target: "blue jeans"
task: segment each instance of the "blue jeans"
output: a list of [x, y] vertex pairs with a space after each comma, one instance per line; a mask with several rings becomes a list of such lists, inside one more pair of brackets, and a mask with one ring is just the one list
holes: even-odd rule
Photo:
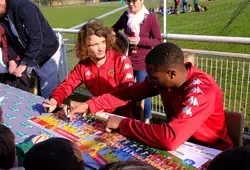
[[[146, 98], [144, 101], [144, 118], [147, 119], [152, 117], [151, 108], [151, 98]], [[134, 70], [134, 76], [136, 80], [136, 82], [140, 82], [144, 81], [144, 80], [147, 75], [147, 74], [146, 70]]]
[[55, 54], [40, 68], [36, 65], [33, 62], [28, 68], [28, 73], [30, 74], [32, 71], [33, 70], [37, 73], [39, 80], [40, 84], [40, 88], [41, 96], [47, 99], [48, 98], [49, 98], [52, 92], [58, 85], [59, 81], [58, 76], [58, 72], [60, 56], [60, 45], [59, 47]]

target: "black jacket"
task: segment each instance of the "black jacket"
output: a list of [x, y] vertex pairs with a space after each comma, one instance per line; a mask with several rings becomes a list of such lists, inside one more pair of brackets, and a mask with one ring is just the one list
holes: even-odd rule
[[[7, 14], [14, 25], [18, 36], [18, 40], [16, 46], [21, 46], [22, 50], [17, 51], [17, 53], [22, 59], [25, 64], [29, 64], [33, 61], [38, 66], [42, 66], [54, 55], [58, 48], [59, 44], [56, 36], [54, 32], [43, 15], [38, 7], [29, 0], [6, 0], [7, 6]], [[11, 57], [12, 53], [8, 55]], [[14, 36], [16, 35], [11, 35]]]

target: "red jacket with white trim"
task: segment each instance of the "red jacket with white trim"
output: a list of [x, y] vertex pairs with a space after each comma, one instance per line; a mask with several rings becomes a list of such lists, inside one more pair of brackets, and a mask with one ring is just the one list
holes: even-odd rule
[[109, 94], [106, 94], [99, 97], [95, 97], [87, 101], [91, 112], [96, 112], [100, 110], [121, 106], [124, 105], [126, 100], [130, 99], [135, 100], [139, 100], [147, 97], [151, 97], [160, 94], [168, 120], [166, 123], [158, 124], [146, 124], [133, 119], [125, 119], [120, 122], [120, 133], [123, 135], [151, 146], [167, 150], [174, 150], [187, 140], [210, 147], [224, 150], [232, 147], [233, 145], [231, 140], [227, 134], [227, 130], [225, 122], [225, 117], [223, 107], [223, 94], [220, 88], [215, 81], [212, 76], [191, 65], [191, 63], [187, 63], [186, 66], [188, 73], [185, 83], [181, 86], [175, 89], [161, 90], [158, 89], [146, 78], [144, 82], [138, 83], [126, 88], [120, 89]]
[[[51, 97], [55, 99], [58, 103], [58, 106], [60, 106], [65, 98], [66, 98], [80, 85], [84, 84], [89, 91], [93, 96], [98, 96], [107, 93], [111, 92], [117, 87], [127, 86], [131, 83], [134, 83], [133, 70], [130, 59], [122, 54], [113, 50], [106, 51], [106, 57], [107, 57], [105, 62], [102, 66], [98, 67], [91, 59], [86, 63], [79, 62], [75, 67], [68, 75], [62, 83], [52, 92]], [[129, 103], [126, 100], [125, 104]]]

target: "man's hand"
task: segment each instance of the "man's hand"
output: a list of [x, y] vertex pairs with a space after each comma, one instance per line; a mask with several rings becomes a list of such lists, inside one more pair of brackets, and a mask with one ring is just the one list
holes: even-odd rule
[[26, 70], [27, 66], [25, 65], [19, 65], [16, 69], [13, 74], [17, 77], [22, 77], [22, 73]]
[[48, 135], [44, 134], [39, 134], [41, 135], [38, 135], [34, 137], [33, 137], [31, 141], [34, 143], [32, 144], [36, 144], [43, 141], [47, 140], [49, 138]]
[[85, 114], [89, 112], [89, 108], [87, 103], [85, 102], [81, 102], [71, 101], [70, 104], [70, 121], [73, 121], [75, 119], [75, 115], [76, 113], [80, 113], [84, 115], [83, 116], [85, 116]]
[[105, 130], [108, 132], [111, 132], [113, 130], [119, 129], [119, 126], [121, 122], [124, 118], [116, 116], [110, 116], [107, 121], [106, 124]]
[[56, 109], [57, 105], [57, 101], [53, 98], [49, 99], [46, 99], [43, 103], [42, 105], [45, 111], [50, 113], [54, 111]]
[[7, 63], [9, 64], [8, 68], [9, 66], [8, 71], [11, 75], [12, 74], [13, 74], [17, 67], [17, 65], [15, 61], [13, 60], [11, 60]]

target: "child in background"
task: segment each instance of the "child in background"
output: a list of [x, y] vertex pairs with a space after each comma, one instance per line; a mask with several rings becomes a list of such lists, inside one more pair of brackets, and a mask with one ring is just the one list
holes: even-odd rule
[[170, 10], [169, 8], [170, 14], [174, 14], [175, 8], [174, 10], [173, 6], [170, 6]]
[[188, 10], [187, 6], [188, 4], [188, 0], [182, 0], [181, 5], [180, 5], [183, 11], [181, 12], [186, 13]]
[[72, 142], [66, 139], [62, 138], [52, 138], [33, 146], [27, 153], [24, 159], [24, 168], [27, 170], [84, 170], [84, 163], [83, 158], [81, 152], [77, 146]]
[[190, 64], [191, 62], [193, 66], [194, 65], [195, 67], [196, 63], [196, 56], [193, 54], [189, 52], [184, 52], [184, 63], [190, 62]]
[[15, 139], [14, 135], [11, 130], [7, 127], [1, 124], [0, 125], [0, 169], [10, 169], [14, 167], [21, 166], [22, 166], [23, 158], [25, 154], [33, 145], [38, 143], [48, 138], [48, 136], [44, 134], [38, 135], [35, 137], [30, 141], [15, 145]]
[[203, 11], [207, 11], [207, 7], [203, 5], [200, 6], [200, 11], [205, 12]]
[[187, 12], [192, 12], [193, 8], [192, 10], [192, 5], [190, 4], [188, 4], [188, 8]]
[[203, 4], [204, 11], [207, 11], [208, 10], [207, 6], [204, 6]]

